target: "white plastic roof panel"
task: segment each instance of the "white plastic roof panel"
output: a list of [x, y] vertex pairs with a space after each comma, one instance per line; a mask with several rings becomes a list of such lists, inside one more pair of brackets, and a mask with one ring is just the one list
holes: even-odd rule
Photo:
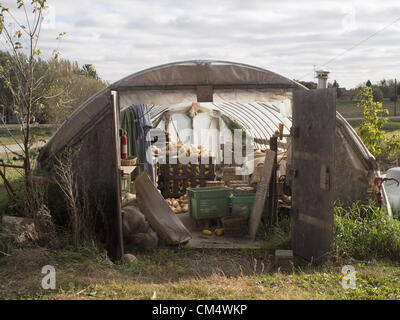
[[[246, 103], [230, 102], [224, 102], [222, 103], [196, 103], [204, 110], [217, 111], [228, 118], [238, 123], [251, 136], [256, 139], [267, 141], [279, 127], [279, 123], [284, 123], [284, 134], [288, 134], [291, 126], [291, 117], [282, 116], [281, 111], [282, 104], [279, 105], [255, 102]], [[170, 113], [173, 114], [177, 112], [187, 113], [190, 110], [191, 106], [184, 107], [180, 106], [177, 109], [173, 106], [163, 108], [159, 106], [152, 106], [150, 112], [153, 122], [157, 120], [156, 113], [160, 116], [166, 113]], [[208, 120], [201, 125], [196, 123], [203, 117], [210, 119], [207, 115], [207, 113], [201, 113], [194, 118], [195, 129], [201, 128], [210, 124]], [[286, 143], [285, 137], [281, 142]], [[187, 127], [190, 123], [187, 123], [183, 126]]]

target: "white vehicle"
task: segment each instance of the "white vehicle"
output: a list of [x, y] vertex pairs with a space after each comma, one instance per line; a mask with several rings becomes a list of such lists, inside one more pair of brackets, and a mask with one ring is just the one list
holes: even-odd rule
[[386, 179], [395, 179], [393, 180], [387, 180], [383, 183], [389, 203], [392, 210], [393, 215], [397, 215], [400, 216], [400, 184], [396, 181], [400, 181], [400, 167], [396, 167], [388, 170], [385, 176]]

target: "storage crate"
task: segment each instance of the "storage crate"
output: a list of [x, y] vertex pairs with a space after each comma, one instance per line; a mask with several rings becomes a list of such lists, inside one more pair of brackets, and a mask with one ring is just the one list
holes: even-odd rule
[[230, 187], [237, 186], [249, 186], [249, 182], [246, 180], [231, 180], [226, 182], [226, 185]]
[[240, 216], [233, 216], [235, 217], [229, 216], [231, 217], [225, 217], [221, 218], [222, 225], [224, 230], [224, 235], [234, 237], [241, 237], [247, 234], [248, 232], [248, 217]]
[[232, 186], [233, 192], [233, 194], [254, 194], [254, 188], [249, 186], [241, 187], [243, 186]]
[[[186, 188], [199, 186], [200, 187], [205, 187], [207, 181], [212, 181], [215, 177], [215, 158], [212, 157], [208, 158], [198, 158], [198, 164], [194, 163], [184, 164], [178, 163], [172, 164], [168, 162], [165, 164], [159, 164], [158, 188], [160, 189], [164, 198], [176, 198], [186, 194]], [[200, 170], [195, 170], [197, 166]], [[172, 168], [172, 172], [171, 174], [170, 168]]]
[[223, 181], [206, 181], [205, 186], [206, 187], [221, 187], [225, 186], [225, 185]]
[[227, 185], [230, 181], [235, 180], [241, 180], [242, 178], [242, 176], [240, 175], [236, 175], [236, 168], [238, 167], [224, 167], [223, 170], [223, 180]]
[[210, 187], [206, 188], [188, 188], [187, 193], [189, 201], [189, 211], [191, 216], [196, 219], [211, 219], [229, 216], [229, 203], [232, 189], [227, 187]]
[[[231, 207], [231, 216], [241, 216], [250, 217], [251, 212], [254, 204], [256, 194], [254, 193], [252, 194], [233, 194], [230, 199]], [[263, 214], [262, 216], [264, 217], [268, 216], [269, 210], [269, 201], [268, 197], [267, 197], [264, 208]]]

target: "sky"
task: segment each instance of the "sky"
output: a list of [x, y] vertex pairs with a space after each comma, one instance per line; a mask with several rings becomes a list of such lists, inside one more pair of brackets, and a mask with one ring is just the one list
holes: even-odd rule
[[[54, 49], [58, 50], [63, 58], [76, 61], [80, 64], [93, 63], [100, 77], [111, 83], [140, 70], [166, 63], [185, 60], [204, 59], [224, 60], [249, 64], [267, 69], [292, 79], [315, 81], [313, 70], [323, 68], [330, 71], [330, 82], [337, 81], [341, 87], [351, 88], [369, 79], [374, 83], [382, 79], [400, 78], [400, 4], [398, 0], [372, 1], [297, 1], [281, 0], [277, 1], [261, 0], [190, 0], [115, 0], [111, 1], [95, 0], [54, 0], [50, 2], [40, 39], [39, 46], [44, 55], [50, 56]], [[3, 4], [14, 12], [16, 0], [0, 0]], [[55, 39], [60, 32], [67, 32], [60, 42]], [[17, 19], [23, 19], [22, 12], [14, 14]]]

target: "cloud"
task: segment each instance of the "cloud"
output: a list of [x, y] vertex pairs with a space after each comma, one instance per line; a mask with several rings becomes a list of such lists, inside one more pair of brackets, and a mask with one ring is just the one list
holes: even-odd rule
[[[342, 55], [348, 49], [400, 17], [400, 7], [397, 1], [296, 1], [220, 0], [184, 1], [174, 0], [122, 1], [89, 0], [83, 1], [74, 0], [64, 1], [49, 1], [56, 11], [56, 29], [43, 31], [41, 41], [42, 51], [49, 53], [56, 47], [66, 59], [77, 60], [80, 64], [93, 63], [101, 77], [112, 82], [142, 69], [173, 61], [197, 59], [207, 59], [229, 60], [251, 64], [262, 67], [291, 78], [313, 80], [313, 66], [323, 66], [331, 71], [331, 80], [335, 79], [343, 86], [351, 87], [369, 79], [377, 81], [384, 77], [391, 78], [398, 76], [395, 72], [400, 50], [400, 22], [377, 34], [367, 41]], [[66, 31], [67, 35], [59, 44], [55, 39], [58, 33]], [[339, 57], [327, 65], [324, 64], [335, 56]], [[15, 1], [8, 0], [4, 3], [11, 6]]]

